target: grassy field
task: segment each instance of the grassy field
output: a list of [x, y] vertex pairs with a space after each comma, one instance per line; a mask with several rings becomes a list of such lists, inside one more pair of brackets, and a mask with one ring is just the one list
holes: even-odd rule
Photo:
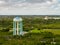
[[[41, 29], [41, 30], [37, 30], [36, 28], [35, 30], [31, 30], [30, 32], [32, 32], [32, 33], [28, 33], [23, 36], [14, 36], [12, 35], [12, 32], [0, 32], [0, 45], [54, 45], [50, 43], [52, 42], [53, 38], [53, 37], [56, 43], [56, 45], [60, 45], [60, 29]], [[45, 33], [45, 32], [52, 32], [52, 33]], [[54, 35], [54, 34], [58, 34], [58, 35]], [[41, 41], [45, 41], [45, 42], [41, 42]], [[41, 32], [44, 32], [44, 33], [41, 33]], [[54, 33], [53, 35], [52, 33]]]
[[[56, 34], [59, 35], [60, 35], [60, 29], [43, 29], [39, 30], [35, 29], [30, 31], [29, 32], [33, 33], [37, 33], [46, 32], [50, 32], [56, 35]], [[1, 32], [0, 30], [0, 35], [13, 35], [13, 33], [11, 32]]]
[[60, 29], [45, 29], [39, 30], [35, 29], [37, 30], [33, 30], [29, 32], [35, 33], [46, 32], [52, 32], [52, 33], [60, 35]]

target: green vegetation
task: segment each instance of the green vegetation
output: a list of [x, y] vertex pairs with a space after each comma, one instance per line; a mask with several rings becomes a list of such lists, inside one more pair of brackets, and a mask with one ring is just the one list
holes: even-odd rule
[[12, 30], [13, 26], [13, 20], [14, 16], [9, 16], [11, 17], [7, 16], [9, 17], [5, 16], [7, 17], [0, 17], [0, 45], [60, 45], [60, 19], [56, 20], [57, 19], [50, 19], [46, 20], [42, 18], [45, 18], [43, 16], [39, 17], [26, 17], [22, 16], [23, 20], [23, 30], [28, 32], [30, 32], [22, 36], [13, 36], [12, 33], [13, 28]]
[[52, 41], [53, 43], [53, 38], [55, 43], [56, 42], [57, 43], [55, 45], [57, 45], [57, 44], [60, 45], [60, 35], [54, 35], [53, 33], [49, 32], [42, 32], [40, 33], [30, 33], [26, 34], [23, 36], [15, 36], [9, 35], [11, 36], [7, 35], [8, 36], [4, 35], [6, 36], [0, 36], [0, 45], [52, 45], [54, 44], [51, 44]]
[[29, 32], [36, 33], [46, 32], [50, 32], [56, 35], [56, 34], [60, 35], [60, 29], [44, 29], [40, 30], [33, 30]]

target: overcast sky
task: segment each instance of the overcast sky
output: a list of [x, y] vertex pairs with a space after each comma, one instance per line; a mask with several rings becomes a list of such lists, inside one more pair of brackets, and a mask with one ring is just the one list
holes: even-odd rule
[[60, 15], [60, 0], [0, 0], [0, 15]]

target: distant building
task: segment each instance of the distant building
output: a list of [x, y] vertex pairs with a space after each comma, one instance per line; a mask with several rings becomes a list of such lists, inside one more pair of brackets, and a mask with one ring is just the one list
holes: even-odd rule
[[44, 19], [47, 20], [48, 20], [48, 16], [45, 16]]
[[45, 16], [44, 18], [45, 20], [52, 19], [60, 19], [60, 17], [51, 17]]

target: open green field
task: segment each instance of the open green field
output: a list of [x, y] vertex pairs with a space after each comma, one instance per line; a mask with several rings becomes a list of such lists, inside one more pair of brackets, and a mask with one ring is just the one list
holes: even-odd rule
[[53, 32], [51, 33], [56, 34], [60, 35], [60, 29], [43, 29], [39, 30], [36, 29], [31, 31], [32, 33], [36, 33], [45, 32]]
[[[41, 30], [37, 30], [37, 29], [31, 31], [27, 31], [32, 33], [28, 33], [22, 36], [13, 36], [11, 32], [0, 32], [0, 45], [54, 45], [54, 44], [51, 44], [52, 41], [53, 41], [53, 38], [54, 38], [54, 40], [56, 43], [55, 45], [60, 45], [60, 29], [41, 29]], [[43, 32], [42, 34], [41, 32]], [[50, 33], [51, 31], [52, 33]], [[53, 33], [55, 33], [53, 34]], [[54, 35], [55, 34], [55, 35]], [[57, 34], [57, 35], [56, 35]]]
[[[28, 31], [29, 34], [29, 32], [33, 33], [37, 33], [46, 32], [50, 32], [56, 35], [60, 35], [60, 29], [43, 29], [39, 30], [36, 29]], [[13, 35], [13, 33], [11, 32], [1, 32], [0, 30], [0, 35]]]

